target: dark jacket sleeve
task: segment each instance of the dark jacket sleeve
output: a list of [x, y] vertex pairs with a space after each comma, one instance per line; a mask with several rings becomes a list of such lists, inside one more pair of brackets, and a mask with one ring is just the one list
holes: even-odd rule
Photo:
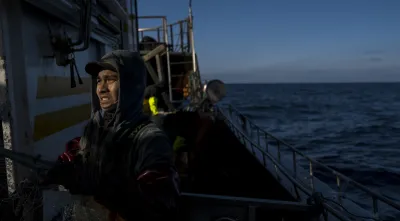
[[136, 161], [134, 164], [134, 175], [138, 175], [147, 170], [152, 169], [161, 169], [166, 168], [173, 165], [173, 150], [170, 142], [165, 133], [159, 129], [156, 125], [152, 123], [148, 128], [146, 128], [138, 139], [137, 145], [135, 149], [135, 155], [137, 156]]
[[173, 165], [173, 149], [166, 135], [154, 125], [149, 127], [139, 137], [135, 150], [136, 160], [133, 164], [133, 178], [132, 192], [130, 198], [135, 198], [136, 204], [135, 208], [130, 208], [129, 211], [121, 211], [121, 215], [128, 220], [145, 220], [149, 221], [164, 220], [174, 220], [176, 213], [177, 202], [179, 195], [179, 177]]

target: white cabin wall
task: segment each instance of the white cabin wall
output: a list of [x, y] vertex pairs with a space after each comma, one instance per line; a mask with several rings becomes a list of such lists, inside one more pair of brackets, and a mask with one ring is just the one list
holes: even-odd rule
[[[65, 143], [70, 139], [82, 135], [84, 125], [90, 116], [91, 102], [91, 80], [84, 70], [85, 65], [87, 62], [99, 59], [102, 53], [112, 50], [111, 47], [93, 39], [91, 40], [89, 49], [85, 51], [75, 53], [77, 67], [84, 84], [80, 86], [75, 72], [75, 79], [77, 84], [77, 88], [70, 88], [70, 69], [69, 65], [65, 67], [57, 66], [54, 58], [43, 58], [47, 55], [51, 55], [50, 44], [47, 25], [49, 18], [45, 16], [41, 16], [27, 9], [24, 13], [23, 25], [25, 52], [25, 63], [27, 76], [26, 78], [28, 94], [29, 114], [30, 124], [33, 129], [33, 148], [35, 154], [39, 154], [45, 159], [54, 160], [65, 148]], [[76, 30], [70, 27], [64, 26], [68, 32], [76, 35]], [[52, 21], [56, 27], [56, 23]]]
[[[50, 20], [54, 27], [57, 23], [57, 19], [51, 17], [45, 12], [22, 0], [0, 0], [0, 65], [3, 60], [7, 63], [0, 70], [0, 86], [9, 93], [0, 95], [0, 100], [2, 119], [8, 119], [2, 123], [4, 144], [5, 148], [29, 154], [40, 154], [44, 159], [54, 160], [64, 149], [66, 141], [82, 134], [83, 126], [90, 115], [91, 99], [90, 95], [92, 91], [91, 80], [84, 72], [84, 66], [88, 61], [100, 58], [103, 54], [112, 50], [111, 42], [98, 33], [93, 33], [89, 49], [82, 52], [76, 53], [76, 60], [81, 77], [84, 81], [83, 85], [77, 84], [77, 88], [70, 88], [69, 67], [60, 67], [55, 64], [55, 60], [42, 57], [53, 54], [49, 43], [49, 35], [47, 25]], [[6, 169], [8, 187], [11, 192], [15, 182], [21, 181], [31, 171], [17, 164], [9, 163], [5, 169], [3, 164], [0, 173]], [[62, 204], [69, 201], [57, 194], [48, 194], [44, 192], [44, 220], [54, 216], [57, 209], [53, 201]], [[78, 30], [62, 25], [70, 33], [76, 35]], [[65, 124], [60, 126], [60, 122], [74, 123], [74, 119], [78, 118], [77, 122], [71, 125]], [[43, 134], [43, 130], [52, 131], [52, 133]], [[47, 1], [53, 3], [58, 1]]]

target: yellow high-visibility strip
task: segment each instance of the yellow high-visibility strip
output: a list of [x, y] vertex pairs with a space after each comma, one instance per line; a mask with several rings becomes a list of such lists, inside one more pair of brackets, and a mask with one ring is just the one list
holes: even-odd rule
[[91, 117], [91, 104], [90, 103], [86, 104], [80, 105], [64, 109], [35, 116], [34, 121], [34, 130], [33, 139], [35, 142], [53, 134], [87, 120]]

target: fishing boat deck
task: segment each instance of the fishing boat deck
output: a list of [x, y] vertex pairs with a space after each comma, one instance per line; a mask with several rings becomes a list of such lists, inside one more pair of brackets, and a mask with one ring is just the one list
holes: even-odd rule
[[[329, 220], [338, 220], [367, 219], [379, 219], [385, 217], [385, 213], [378, 213], [382, 211], [392, 210], [400, 212], [400, 204], [385, 197], [378, 193], [373, 191], [344, 175], [309, 157], [291, 145], [279, 139], [260, 128], [244, 115], [231, 105], [227, 107], [219, 108], [218, 110], [221, 118], [223, 118], [235, 136], [253, 157], [267, 169], [273, 175], [280, 185], [290, 192], [297, 200], [305, 202], [310, 195], [317, 191], [322, 193], [325, 199], [324, 206], [329, 213]], [[351, 186], [363, 192], [370, 197], [371, 203], [371, 210], [367, 210], [357, 204], [346, 195], [344, 191], [346, 186]], [[337, 186], [335, 190], [317, 178], [314, 172], [316, 168], [323, 171], [328, 174], [331, 174], [332, 178], [336, 180]], [[301, 166], [309, 164], [308, 171]]]
[[270, 199], [292, 201], [296, 199], [287, 191], [280, 184], [259, 162], [255, 161], [253, 156], [244, 148], [242, 144], [229, 129], [223, 121], [217, 121], [207, 134], [208, 143], [207, 148], [201, 150], [201, 156], [198, 156], [201, 160], [194, 169], [196, 174], [196, 180], [189, 189], [183, 189], [183, 191], [196, 193], [243, 197]]

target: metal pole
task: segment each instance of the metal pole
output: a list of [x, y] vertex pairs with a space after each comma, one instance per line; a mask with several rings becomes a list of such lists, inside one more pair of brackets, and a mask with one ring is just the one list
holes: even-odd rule
[[189, 24], [190, 29], [189, 34], [190, 32], [191, 47], [192, 51], [193, 67], [193, 72], [195, 73], [197, 70], [196, 58], [195, 57], [196, 55], [194, 45], [194, 40], [193, 27], [193, 23], [192, 6], [192, 0], [189, 0]]
[[163, 25], [164, 41], [166, 45], [166, 49], [167, 67], [168, 80], [169, 90], [169, 98], [171, 103], [173, 103], [172, 89], [171, 80], [171, 75], [170, 58], [169, 50], [168, 35], [167, 22], [166, 18], [163, 18]]
[[[136, 47], [136, 51], [137, 51], [141, 50], [139, 48], [139, 33], [138, 31], [139, 27], [139, 23], [138, 19], [139, 21], [138, 12], [138, 7], [137, 0], [133, 0], [131, 0], [131, 8], [132, 6], [133, 5], [134, 5], [135, 20], [135, 33], [136, 37], [135, 35], [136, 40], [135, 38]], [[133, 3], [132, 5], [132, 1], [134, 2], [134, 4]]]
[[194, 85], [196, 88], [194, 93], [197, 94], [194, 96], [201, 97], [201, 79], [197, 69], [197, 60], [196, 56], [194, 40], [193, 25], [192, 3], [192, 0], [189, 0], [189, 26], [190, 30], [188, 30], [189, 36], [190, 34], [190, 42], [192, 53], [193, 72], [192, 74], [194, 77]]

